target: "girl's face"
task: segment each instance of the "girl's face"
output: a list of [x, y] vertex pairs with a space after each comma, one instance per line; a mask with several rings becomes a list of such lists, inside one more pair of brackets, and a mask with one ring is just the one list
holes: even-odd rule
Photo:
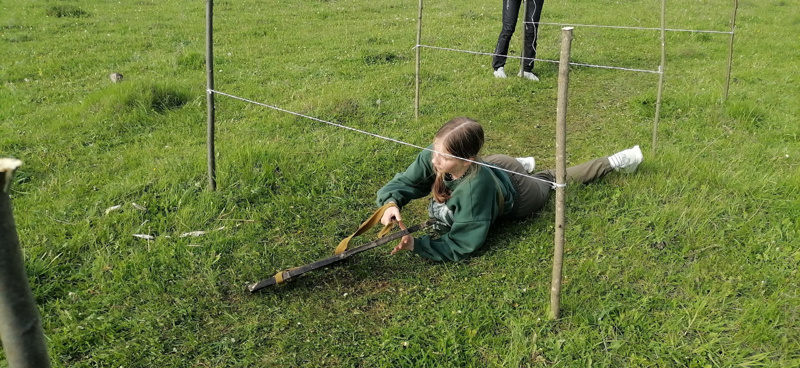
[[[450, 154], [439, 141], [434, 141], [433, 149], [437, 151], [432, 153], [432, 164], [438, 172], [444, 173], [448, 173], [457, 178], [461, 177], [466, 171], [470, 164], [470, 162], [448, 156], [445, 156], [438, 153], [439, 152]], [[467, 158], [472, 160], [474, 158]]]

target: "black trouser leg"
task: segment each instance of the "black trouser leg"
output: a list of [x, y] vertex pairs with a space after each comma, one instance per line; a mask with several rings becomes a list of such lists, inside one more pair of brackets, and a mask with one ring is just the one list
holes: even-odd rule
[[502, 29], [498, 39], [497, 45], [494, 54], [496, 54], [493, 58], [493, 69], [495, 70], [505, 65], [506, 61], [506, 56], [508, 52], [510, 40], [514, 32], [520, 7], [522, 0], [503, 0], [502, 21]]
[[524, 60], [523, 67], [524, 72], [532, 72], [534, 65], [534, 59], [536, 56], [536, 50], [538, 39], [538, 35], [539, 23], [543, 6], [544, 0], [525, 0], [528, 2], [524, 19], [524, 35], [525, 39], [523, 51]]

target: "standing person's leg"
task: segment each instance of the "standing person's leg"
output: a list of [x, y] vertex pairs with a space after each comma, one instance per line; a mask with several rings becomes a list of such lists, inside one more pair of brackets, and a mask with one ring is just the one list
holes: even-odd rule
[[[551, 185], [545, 181], [533, 179], [529, 177], [507, 173], [512, 182], [517, 193], [514, 203], [514, 207], [507, 217], [518, 219], [526, 217], [536, 212], [546, 205], [548, 201]], [[483, 158], [484, 161], [501, 168], [522, 174], [529, 175], [523, 166], [517, 159], [504, 155], [490, 155]], [[551, 181], [553, 180], [540, 177], [542, 179]]]
[[530, 58], [525, 60], [523, 70], [525, 72], [532, 72], [534, 65], [534, 59], [537, 53], [538, 35], [539, 23], [543, 6], [544, 0], [526, 0], [528, 2], [524, 19], [525, 43], [523, 53], [523, 57]]
[[510, 41], [515, 29], [520, 5], [522, 0], [503, 0], [502, 19], [502, 28], [494, 53], [496, 54], [493, 58], [493, 69], [496, 70], [504, 66], [506, 62], [506, 56], [508, 52]]

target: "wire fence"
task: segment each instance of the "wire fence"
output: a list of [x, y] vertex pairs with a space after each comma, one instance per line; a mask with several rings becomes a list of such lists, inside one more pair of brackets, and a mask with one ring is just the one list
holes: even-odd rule
[[448, 153], [438, 151], [425, 147], [420, 146], [397, 139], [385, 136], [333, 122], [325, 120], [289, 110], [276, 106], [263, 103], [219, 91], [209, 89], [206, 93], [215, 94], [228, 97], [233, 99], [279, 111], [318, 122], [370, 136], [376, 138], [434, 153], [444, 156], [462, 160], [479, 165], [496, 169], [512, 174], [551, 184], [550, 185], [554, 188], [567, 186], [564, 184], [560, 184], [534, 176], [524, 174], [492, 165], [483, 162], [471, 160], [467, 158], [452, 155]]

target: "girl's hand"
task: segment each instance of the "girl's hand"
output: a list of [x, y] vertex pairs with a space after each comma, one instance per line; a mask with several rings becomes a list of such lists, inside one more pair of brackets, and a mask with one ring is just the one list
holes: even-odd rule
[[404, 235], [398, 245], [392, 250], [391, 254], [393, 255], [398, 252], [401, 251], [413, 251], [414, 247], [414, 238], [410, 235]]
[[384, 213], [381, 219], [381, 222], [384, 226], [389, 224], [393, 222], [394, 221], [401, 221], [400, 211], [398, 207], [390, 207], [384, 211]]

